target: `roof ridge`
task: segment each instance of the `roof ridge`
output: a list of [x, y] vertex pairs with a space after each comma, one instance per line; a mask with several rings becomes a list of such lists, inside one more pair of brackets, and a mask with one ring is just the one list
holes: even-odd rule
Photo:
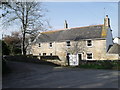
[[92, 25], [80, 27], [75, 27], [69, 29], [79, 28], [83, 28], [96, 26], [101, 26], [105, 24], [100, 24], [98, 25]]
[[62, 30], [50, 30], [52, 31], [41, 32], [39, 32], [43, 34], [46, 33], [51, 33], [60, 31], [64, 31]]
[[61, 31], [65, 31], [63, 30], [69, 29], [82, 28], [91, 27], [98, 26], [102, 26], [104, 24], [100, 24], [98, 25], [92, 25], [80, 27], [75, 27], [62, 29], [53, 30], [49, 31], [41, 32], [39, 32], [43, 34], [46, 33], [51, 33]]

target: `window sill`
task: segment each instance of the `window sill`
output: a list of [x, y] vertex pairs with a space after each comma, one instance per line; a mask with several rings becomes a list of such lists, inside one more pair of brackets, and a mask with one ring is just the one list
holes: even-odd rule
[[89, 47], [94, 47], [92, 46], [86, 46]]

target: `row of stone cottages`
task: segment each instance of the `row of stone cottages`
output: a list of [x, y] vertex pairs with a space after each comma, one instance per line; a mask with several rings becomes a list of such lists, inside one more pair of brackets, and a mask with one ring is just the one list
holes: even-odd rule
[[113, 43], [112, 31], [110, 25], [110, 20], [108, 17], [108, 15], [106, 15], [106, 17], [104, 19], [104, 24], [99, 25], [95, 25], [87, 26], [82, 27], [68, 28], [68, 25], [66, 21], [65, 22], [64, 29], [60, 30], [43, 32], [38, 35], [33, 42], [32, 41], [27, 51], [27, 54], [37, 55], [41, 57], [44, 56], [58, 56], [59, 60], [49, 60], [49, 61], [61, 64], [62, 65], [67, 65], [68, 63], [69, 58], [66, 56], [73, 55], [77, 55], [77, 57], [78, 61], [83, 60], [118, 60], [119, 58], [118, 49], [119, 45]]

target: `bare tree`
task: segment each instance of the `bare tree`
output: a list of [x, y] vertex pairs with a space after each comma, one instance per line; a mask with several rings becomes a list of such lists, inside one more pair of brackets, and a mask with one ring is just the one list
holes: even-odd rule
[[[21, 51], [21, 45], [20, 47], [21, 43], [21, 39], [20, 32], [12, 32], [11, 35], [5, 35], [3, 39], [4, 42], [8, 45], [11, 52], [11, 54], [17, 54], [13, 51], [20, 49], [18, 50]], [[19, 53], [18, 51], [17, 53]]]
[[[69, 54], [76, 55], [80, 53], [81, 53], [85, 54], [83, 53], [87, 51], [85, 44], [85, 41], [83, 40], [79, 40], [81, 41], [72, 41], [70, 42], [70, 46], [68, 46], [64, 45], [62, 48], [62, 49], [64, 52], [65, 54], [66, 52], [66, 64], [67, 62], [69, 66]], [[81, 62], [80, 60], [79, 63]]]
[[75, 43], [74, 41], [68, 49], [67, 47], [67, 52], [73, 54], [74, 55], [78, 55], [76, 54], [85, 52], [85, 46], [84, 41], [75, 41]]
[[10, 26], [14, 24], [14, 25], [17, 24], [19, 25], [17, 25], [20, 29], [21, 27], [22, 35], [22, 49], [23, 55], [26, 55], [26, 49], [28, 45], [25, 45], [26, 35], [30, 34], [31, 35], [35, 35], [38, 31], [45, 30], [47, 29], [44, 28], [44, 24], [46, 21], [42, 18], [46, 15], [42, 12], [46, 11], [48, 11], [42, 8], [42, 4], [39, 2], [4, 2], [3, 4], [2, 2], [2, 7], [3, 13], [1, 17], [3, 21], [2, 21], [4, 26]]

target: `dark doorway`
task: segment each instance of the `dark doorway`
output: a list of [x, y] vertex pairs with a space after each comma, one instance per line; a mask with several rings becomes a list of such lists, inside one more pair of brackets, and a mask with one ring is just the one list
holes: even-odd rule
[[82, 55], [83, 54], [78, 54], [79, 65], [80, 63], [81, 65]]
[[67, 58], [68, 67], [69, 65], [69, 57], [70, 53], [67, 53], [66, 60]]

